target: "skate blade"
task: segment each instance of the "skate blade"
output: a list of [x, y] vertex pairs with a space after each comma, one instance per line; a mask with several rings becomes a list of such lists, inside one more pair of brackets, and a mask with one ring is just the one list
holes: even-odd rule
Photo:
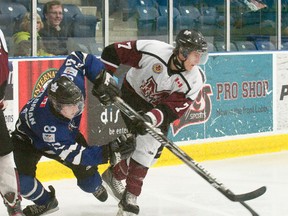
[[57, 211], [59, 210], [59, 207], [57, 207], [55, 208], [50, 210], [42, 214], [42, 215], [46, 215]]
[[120, 207], [119, 209], [116, 216], [136, 216], [136, 214], [129, 212], [123, 211], [122, 207], [121, 209]]

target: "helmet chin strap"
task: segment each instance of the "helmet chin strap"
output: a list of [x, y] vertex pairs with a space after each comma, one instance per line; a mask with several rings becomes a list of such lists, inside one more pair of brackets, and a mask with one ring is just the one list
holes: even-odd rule
[[182, 72], [186, 70], [184, 64], [184, 63], [186, 60], [186, 59], [183, 61], [180, 60], [176, 57], [178, 56], [174, 54], [172, 58], [172, 61], [178, 72]]

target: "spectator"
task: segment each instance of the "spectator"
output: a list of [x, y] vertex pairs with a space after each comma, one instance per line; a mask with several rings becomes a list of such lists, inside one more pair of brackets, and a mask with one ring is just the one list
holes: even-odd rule
[[44, 27], [39, 33], [40, 35], [43, 39], [45, 47], [47, 47], [47, 51], [55, 55], [67, 55], [68, 53], [66, 41], [67, 41], [67, 37], [71, 37], [73, 36], [70, 29], [69, 25], [63, 23], [63, 7], [60, 1], [50, 1], [45, 4], [43, 10], [44, 18], [45, 22], [44, 23]]
[[[30, 56], [31, 54], [31, 14], [27, 12], [24, 16], [20, 25], [20, 31], [16, 33], [13, 35], [14, 51], [14, 56]], [[44, 27], [43, 23], [39, 14], [37, 14], [37, 55], [40, 56], [51, 56], [51, 54], [47, 53], [44, 46], [40, 36], [38, 32]]]

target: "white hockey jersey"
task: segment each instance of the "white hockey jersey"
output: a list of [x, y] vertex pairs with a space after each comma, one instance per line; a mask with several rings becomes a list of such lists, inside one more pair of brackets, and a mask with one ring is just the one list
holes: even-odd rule
[[127, 73], [125, 79], [139, 96], [155, 107], [156, 107], [160, 104], [165, 104], [167, 108], [171, 109], [176, 116], [180, 118], [193, 102], [195, 100], [205, 81], [205, 75], [199, 66], [194, 66], [191, 71], [187, 71], [176, 73], [172, 71], [169, 67], [174, 47], [164, 42], [153, 40], [139, 40], [135, 41], [130, 41], [115, 43], [110, 47], [109, 52], [104, 50], [101, 59], [104, 62], [107, 69], [114, 72], [120, 64], [130, 65], [131, 67]]
[[193, 101], [197, 96], [199, 91], [202, 87], [203, 83], [203, 74], [198, 66], [193, 67], [192, 71], [187, 71], [176, 74], [170, 75], [169, 76], [167, 64], [173, 52], [174, 48], [170, 45], [163, 42], [155, 41], [151, 41], [139, 40], [136, 44], [138, 50], [143, 53], [142, 57], [138, 64], [140, 68], [131, 68], [126, 75], [126, 79], [136, 92], [143, 98], [147, 101], [155, 105], [161, 102], [162, 96], [164, 97], [168, 94], [170, 95], [175, 92], [184, 93], [187, 98], [191, 98]]

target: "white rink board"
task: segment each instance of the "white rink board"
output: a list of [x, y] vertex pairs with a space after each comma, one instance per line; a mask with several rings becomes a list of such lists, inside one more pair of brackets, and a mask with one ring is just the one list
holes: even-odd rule
[[277, 69], [276, 70], [276, 75], [273, 77], [276, 77], [277, 92], [276, 97], [274, 101], [276, 101], [276, 111], [274, 114], [274, 119], [276, 115], [277, 122], [276, 120], [277, 128], [277, 130], [287, 130], [288, 128], [288, 57], [287, 53], [279, 53], [276, 55], [276, 65]]

